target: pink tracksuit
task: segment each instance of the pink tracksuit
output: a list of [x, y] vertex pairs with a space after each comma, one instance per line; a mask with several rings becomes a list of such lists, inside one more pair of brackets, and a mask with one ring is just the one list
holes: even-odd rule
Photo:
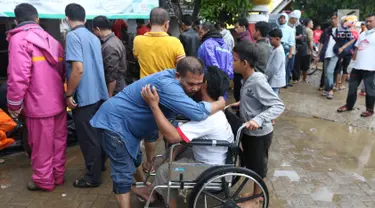
[[8, 90], [7, 94], [8, 108], [11, 110], [18, 110], [23, 107], [23, 112], [26, 118], [26, 125], [28, 129], [28, 140], [32, 151], [31, 160], [33, 172], [32, 179], [38, 187], [48, 190], [53, 190], [55, 184], [60, 184], [64, 183], [64, 177], [66, 157], [67, 135], [67, 117], [65, 109], [64, 90], [63, 86], [65, 73], [63, 58], [64, 54], [63, 49], [59, 42], [52, 37], [37, 24], [33, 22], [29, 22], [20, 25], [14, 29], [8, 32], [9, 50], [8, 81]]

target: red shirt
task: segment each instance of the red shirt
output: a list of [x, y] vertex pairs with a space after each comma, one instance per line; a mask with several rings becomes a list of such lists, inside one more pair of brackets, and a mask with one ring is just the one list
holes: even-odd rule
[[314, 30], [313, 35], [313, 39], [314, 43], [319, 43], [319, 40], [323, 32], [322, 30]]
[[137, 35], [143, 35], [151, 30], [146, 26], [144, 25], [140, 27], [137, 31]]

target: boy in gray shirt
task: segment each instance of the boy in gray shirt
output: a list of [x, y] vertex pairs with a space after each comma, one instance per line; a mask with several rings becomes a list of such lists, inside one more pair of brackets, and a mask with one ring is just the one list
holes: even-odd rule
[[275, 93], [278, 94], [280, 88], [286, 86], [286, 82], [285, 78], [286, 74], [285, 69], [285, 61], [286, 59], [283, 47], [281, 44], [282, 32], [280, 29], [273, 29], [269, 34], [270, 42], [272, 46], [271, 54], [268, 60], [267, 65], [266, 75], [269, 83]]
[[[258, 60], [259, 48], [256, 44], [248, 42], [244, 42], [235, 47], [233, 52], [234, 60], [234, 70], [243, 76], [243, 85], [241, 89], [241, 101], [232, 105], [231, 107], [240, 106], [240, 111], [241, 119], [246, 122], [246, 128], [245, 133], [242, 139], [242, 145], [244, 154], [242, 160], [247, 168], [253, 170], [263, 178], [265, 178], [267, 174], [268, 153], [273, 137], [273, 126], [271, 121], [274, 120], [282, 114], [284, 110], [284, 105], [272, 89], [267, 80], [266, 76], [259, 72], [253, 71]], [[260, 194], [262, 192], [258, 186], [254, 185], [254, 194]]]

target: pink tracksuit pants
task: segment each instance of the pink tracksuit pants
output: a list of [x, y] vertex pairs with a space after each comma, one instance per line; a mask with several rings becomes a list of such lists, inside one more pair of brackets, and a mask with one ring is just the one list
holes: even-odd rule
[[67, 114], [65, 111], [55, 116], [44, 118], [36, 118], [26, 117], [26, 123], [28, 131], [28, 142], [32, 151], [31, 160], [32, 168], [33, 172], [32, 179], [36, 185], [40, 188], [50, 191], [54, 189], [55, 185], [59, 185], [64, 183], [64, 177], [66, 157], [67, 139]]

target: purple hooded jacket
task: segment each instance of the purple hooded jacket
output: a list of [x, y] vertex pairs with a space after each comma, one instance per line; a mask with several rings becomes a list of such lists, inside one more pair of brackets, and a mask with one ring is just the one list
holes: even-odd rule
[[231, 50], [224, 42], [222, 35], [218, 32], [214, 31], [210, 32], [203, 36], [203, 42], [198, 50], [198, 58], [204, 62], [205, 67], [212, 66], [216, 66], [223, 70], [228, 76], [232, 80], [234, 75], [233, 68], [233, 58]]

